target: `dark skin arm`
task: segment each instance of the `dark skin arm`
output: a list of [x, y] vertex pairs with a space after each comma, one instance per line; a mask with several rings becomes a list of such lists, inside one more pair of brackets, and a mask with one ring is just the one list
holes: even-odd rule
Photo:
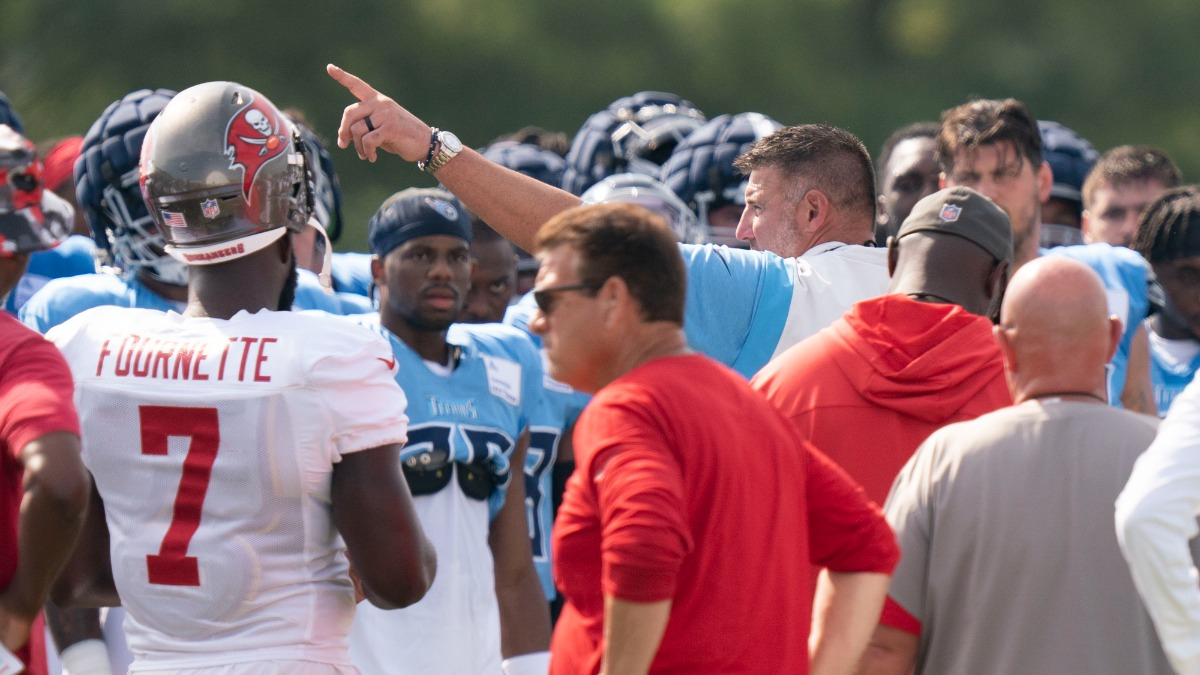
[[525, 493], [522, 475], [530, 434], [526, 431], [522, 435], [510, 460], [514, 478], [509, 483], [504, 505], [492, 523], [489, 535], [489, 544], [493, 554], [496, 592], [500, 612], [501, 630], [501, 653], [505, 658], [549, 650], [550, 626], [548, 607], [533, 562], [525, 510]]
[[92, 608], [59, 608], [52, 603], [48, 603], [44, 606], [46, 623], [54, 639], [54, 643], [60, 654], [68, 648], [78, 643], [88, 640], [103, 640], [103, 634], [98, 609]]
[[23, 490], [18, 527], [18, 559], [15, 573], [9, 585], [0, 592], [0, 644], [15, 651], [28, 641], [32, 622], [46, 601], [55, 578], [70, 554], [84, 521], [90, 478], [82, 463], [79, 436], [68, 432], [54, 432], [40, 437], [26, 444], [21, 450], [20, 459], [24, 467]]
[[372, 604], [384, 609], [400, 608], [416, 603], [426, 594], [436, 574], [436, 556], [434, 548], [425, 535], [414, 509], [410, 492], [399, 470], [400, 445], [392, 444], [346, 455], [334, 466], [332, 492], [334, 522], [346, 543], [349, 555], [365, 596]]
[[88, 607], [119, 606], [121, 602], [114, 583], [111, 567], [109, 532], [105, 518], [104, 504], [93, 483], [90, 492], [90, 500], [83, 529], [74, 550], [55, 583], [52, 594], [52, 600], [58, 607]]

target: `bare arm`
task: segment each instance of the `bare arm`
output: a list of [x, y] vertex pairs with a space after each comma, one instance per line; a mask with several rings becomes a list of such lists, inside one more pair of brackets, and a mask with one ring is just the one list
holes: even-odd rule
[[525, 496], [523, 470], [529, 438], [528, 430], [521, 437], [510, 461], [511, 478], [503, 507], [491, 524], [489, 542], [494, 558], [496, 591], [501, 621], [501, 653], [506, 658], [549, 649], [550, 632], [549, 609], [532, 560], [532, 554], [525, 511]]
[[52, 593], [52, 601], [60, 607], [86, 607], [119, 606], [121, 602], [112, 576], [110, 542], [103, 501], [93, 483], [90, 492], [90, 499], [85, 522], [80, 536], [72, 554], [55, 583]]
[[386, 609], [408, 606], [420, 600], [432, 584], [436, 571], [436, 553], [426, 537], [416, 514], [407, 484], [401, 476], [399, 459], [400, 445], [392, 444], [346, 455], [334, 466], [332, 487], [333, 519], [347, 546], [349, 556], [362, 584], [363, 593], [374, 605]]
[[849, 674], [853, 672], [879, 620], [890, 577], [886, 574], [860, 572], [834, 572], [824, 569], [819, 578], [814, 601], [812, 631], [810, 635], [811, 675]]
[[66, 562], [84, 521], [88, 497], [89, 477], [82, 463], [79, 436], [68, 432], [53, 432], [31, 441], [22, 448], [20, 457], [24, 467], [23, 490], [18, 527], [18, 559], [15, 572], [9, 585], [0, 592], [0, 642], [13, 651], [28, 642], [31, 623], [46, 602], [55, 578]]
[[858, 671], [858, 675], [909, 675], [915, 666], [919, 640], [919, 636], [890, 626], [879, 624], [876, 629], [862, 658]]
[[605, 594], [604, 635], [605, 643], [601, 673], [611, 675], [639, 675], [647, 673], [660, 644], [668, 622], [671, 606], [670, 600], [647, 603], [627, 602]]
[[1145, 325], [1138, 327], [1131, 342], [1128, 358], [1126, 378], [1121, 396], [1122, 405], [1129, 410], [1153, 416], [1158, 416], [1157, 406], [1154, 397], [1150, 374], [1150, 355]]
[[[533, 250], [533, 242], [539, 227], [557, 213], [580, 204], [579, 199], [571, 194], [491, 162], [469, 148], [465, 149], [437, 172], [437, 179], [455, 194], [465, 205], [518, 246], [528, 251]], [[345, 108], [338, 132], [338, 145], [343, 149], [353, 144], [360, 158], [375, 161], [379, 149], [413, 162], [425, 159], [429, 150], [431, 131], [430, 127], [396, 102], [353, 75], [331, 65], [326, 68], [331, 77], [347, 88], [360, 101]], [[375, 130], [369, 131], [364, 121], [369, 115]]]

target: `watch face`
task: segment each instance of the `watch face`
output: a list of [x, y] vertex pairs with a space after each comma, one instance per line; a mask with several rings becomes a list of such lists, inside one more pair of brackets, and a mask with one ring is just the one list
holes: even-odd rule
[[445, 131], [441, 131], [441, 141], [443, 145], [449, 152], [454, 153], [460, 152], [462, 148], [462, 144], [458, 137], [451, 132]]

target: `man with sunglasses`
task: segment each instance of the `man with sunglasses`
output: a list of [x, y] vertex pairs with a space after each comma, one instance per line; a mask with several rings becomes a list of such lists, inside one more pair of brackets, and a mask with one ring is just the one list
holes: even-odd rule
[[389, 340], [398, 368], [397, 381], [411, 398], [409, 437], [399, 461], [414, 497], [416, 511], [439, 556], [438, 574], [425, 599], [400, 611], [382, 611], [360, 604], [351, 636], [351, 654], [357, 666], [368, 675], [379, 673], [544, 673], [549, 639], [549, 611], [533, 564], [526, 520], [526, 496], [522, 470], [529, 444], [529, 423], [542, 403], [542, 371], [539, 353], [527, 337], [514, 329], [496, 324], [454, 324], [463, 312], [472, 271], [470, 218], [453, 196], [443, 190], [410, 188], [388, 198], [369, 222], [373, 278], [379, 297], [379, 314], [364, 317], [362, 322]]
[[[736, 373], [687, 348], [683, 330], [685, 272], [674, 238], [661, 218], [634, 204], [604, 204], [571, 209], [550, 220], [539, 233], [536, 250], [542, 265], [533, 295], [539, 307], [529, 327], [543, 339], [553, 378], [595, 396], [578, 420], [574, 436], [577, 467], [569, 482], [554, 530], [555, 576], [567, 601], [553, 638], [551, 673], [740, 672], [808, 672], [810, 583], [803, 570], [811, 560], [832, 568], [829, 620], [815, 630], [811, 672], [848, 672], [859, 656], [882, 604], [884, 586], [899, 552], [877, 509], [839, 468], [797, 437], [786, 421]], [[754, 428], [754, 443], [744, 448], [729, 445], [729, 428]]]

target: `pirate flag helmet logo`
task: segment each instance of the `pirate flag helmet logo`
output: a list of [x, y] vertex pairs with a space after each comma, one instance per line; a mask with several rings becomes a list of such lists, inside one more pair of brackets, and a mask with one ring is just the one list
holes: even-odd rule
[[230, 159], [230, 168], [241, 168], [244, 173], [243, 182], [243, 194], [246, 199], [250, 199], [251, 189], [263, 165], [288, 151], [291, 126], [271, 104], [262, 98], [249, 94], [247, 104], [229, 120], [226, 132], [226, 153]]

